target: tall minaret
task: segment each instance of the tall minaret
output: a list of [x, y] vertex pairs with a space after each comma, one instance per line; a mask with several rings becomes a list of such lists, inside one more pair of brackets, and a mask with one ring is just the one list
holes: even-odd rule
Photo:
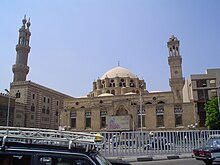
[[176, 103], [179, 103], [183, 101], [183, 93], [182, 91], [185, 81], [184, 77], [182, 75], [182, 58], [180, 54], [179, 47], [179, 41], [176, 37], [172, 35], [168, 42], [167, 41], [167, 46], [169, 50], [169, 54], [168, 61], [170, 68], [170, 73], [171, 77], [169, 81], [170, 87], [174, 94], [174, 98]]
[[27, 22], [26, 17], [25, 15], [24, 18], [22, 21], [23, 25], [22, 26], [19, 30], [19, 36], [18, 43], [16, 46], [17, 55], [16, 58], [16, 62], [13, 66], [12, 70], [14, 74], [13, 82], [22, 81], [26, 81], [26, 77], [29, 71], [29, 67], [27, 65], [28, 59], [28, 55], [30, 51], [31, 47], [30, 48], [29, 44], [31, 33], [29, 30], [30, 24], [31, 26], [30, 19]]

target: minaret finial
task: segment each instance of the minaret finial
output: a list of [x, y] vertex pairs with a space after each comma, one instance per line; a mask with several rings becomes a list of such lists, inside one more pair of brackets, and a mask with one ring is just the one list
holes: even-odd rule
[[118, 61], [118, 68], [120, 65], [120, 61]]
[[30, 20], [30, 16], [27, 23], [27, 28], [29, 28], [31, 24]]
[[27, 21], [26, 18], [26, 14], [25, 13], [23, 20], [22, 21], [24, 27]]

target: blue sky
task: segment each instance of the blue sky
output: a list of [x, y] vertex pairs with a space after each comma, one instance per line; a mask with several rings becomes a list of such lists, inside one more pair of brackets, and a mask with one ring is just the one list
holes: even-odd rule
[[191, 74], [203, 74], [207, 68], [220, 68], [220, 0], [40, 0], [36, 1], [24, 0], [15, 1], [9, 0], [1, 0], [0, 5], [0, 16], [1, 20], [0, 35], [0, 55], [1, 59], [0, 72], [0, 92], [4, 92], [5, 88], [9, 89], [9, 84], [13, 81], [12, 65], [15, 63], [16, 55], [15, 47], [18, 40], [18, 30], [22, 25], [21, 21], [25, 14], [31, 18], [31, 25], [30, 29], [32, 33], [30, 45], [32, 50], [29, 55], [28, 64], [30, 70], [27, 79], [50, 88], [75, 97], [86, 96], [92, 89], [92, 82], [109, 70], [117, 66], [118, 61], [120, 61], [120, 66], [128, 69], [139, 77], [144, 79], [147, 84], [148, 91], [170, 91], [169, 82], [170, 75], [167, 57], [168, 57], [168, 51], [166, 43], [171, 35], [175, 35], [180, 41], [180, 50], [183, 60], [183, 75], [187, 80]]

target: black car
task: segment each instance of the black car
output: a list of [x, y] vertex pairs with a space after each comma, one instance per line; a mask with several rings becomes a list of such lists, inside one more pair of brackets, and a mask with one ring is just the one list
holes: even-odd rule
[[220, 162], [220, 135], [211, 135], [208, 140], [205, 146], [201, 148], [193, 149], [193, 157], [204, 162], [207, 165], [212, 165], [213, 162]]
[[156, 138], [148, 140], [146, 144], [144, 146], [145, 151], [146, 149], [149, 150], [153, 149], [160, 150], [168, 150], [172, 148], [173, 146], [173, 144], [166, 139], [162, 138], [164, 139], [160, 138]]
[[21, 128], [9, 127], [11, 128], [0, 127], [0, 162], [2, 163], [6, 162], [11, 165], [75, 165], [95, 165], [128, 164], [130, 163], [111, 160], [113, 162], [111, 163], [98, 152], [99, 146], [104, 144], [105, 140], [104, 137], [99, 134], [94, 134], [86, 133], [61, 131], [53, 130]]

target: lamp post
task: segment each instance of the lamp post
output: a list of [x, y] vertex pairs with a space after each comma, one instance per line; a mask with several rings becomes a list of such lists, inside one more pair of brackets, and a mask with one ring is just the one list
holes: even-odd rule
[[191, 124], [187, 126], [189, 130], [190, 129], [195, 130], [198, 125], [196, 122], [195, 124]]
[[134, 96], [136, 93], [131, 92], [126, 94], [127, 95], [132, 95], [132, 99], [130, 101], [130, 108], [132, 111], [131, 115], [132, 121], [132, 126], [133, 134], [135, 129], [134, 116], [135, 116], [134, 113], [134, 106], [133, 108], [134, 102]]
[[[203, 96], [204, 98], [203, 99], [204, 103], [202, 117], [202, 125], [205, 125], [205, 120], [206, 114], [205, 113], [207, 112], [205, 112], [206, 98], [205, 88], [207, 85], [206, 84], [202, 84], [203, 90]], [[204, 114], [203, 115], [203, 113], [204, 113]]]
[[67, 117], [68, 119], [67, 110], [66, 108], [64, 109], [65, 113], [65, 130], [67, 130], [68, 124]]
[[58, 112], [58, 129], [59, 131], [62, 130], [61, 124], [61, 120], [62, 110], [59, 109]]
[[137, 94], [135, 93], [131, 94], [133, 95], [132, 98], [132, 105], [133, 119], [133, 132], [134, 134], [135, 126], [135, 120], [134, 122], [135, 118], [134, 115], [135, 117], [134, 104], [134, 94]]
[[130, 104], [130, 106], [132, 110], [131, 119], [132, 117], [132, 130], [134, 134], [134, 114], [133, 103], [133, 99]]
[[206, 84], [203, 84], [203, 95], [204, 99], [203, 97], [204, 101], [204, 105], [206, 101], [206, 97], [205, 90], [204, 88], [206, 87]]
[[6, 88], [5, 90], [7, 93], [9, 97], [8, 102], [7, 116], [7, 123], [6, 125], [8, 128], [9, 124], [9, 116], [10, 104], [10, 100], [11, 96], [10, 98], [10, 93]]
[[220, 116], [220, 105], [219, 100], [220, 102], [219, 98], [220, 96], [219, 92], [220, 86], [218, 86], [217, 91], [218, 103], [219, 114]]
[[[134, 113], [131, 114], [132, 124], [132, 131], [134, 135], [134, 116], [133, 118], [134, 114], [133, 116]], [[132, 112], [133, 112], [133, 111], [132, 110]]]
[[[142, 123], [142, 119], [143, 121], [142, 116], [142, 93], [141, 89], [143, 88], [140, 88], [140, 109], [141, 119], [140, 117], [141, 123], [141, 134], [142, 132], [142, 125], [143, 127]], [[142, 86], [141, 85], [141, 87], [142, 87]]]
[[143, 127], [143, 115], [142, 102], [142, 90], [144, 86], [143, 82], [140, 86], [140, 93], [139, 91], [140, 95], [140, 115], [141, 119], [140, 117], [141, 123], [141, 133], [142, 135]]

